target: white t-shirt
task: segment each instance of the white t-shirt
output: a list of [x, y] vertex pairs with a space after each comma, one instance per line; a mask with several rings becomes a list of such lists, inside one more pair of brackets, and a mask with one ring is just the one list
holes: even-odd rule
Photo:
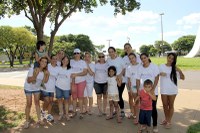
[[[71, 59], [70, 62], [71, 67], [72, 71], [72, 73], [78, 73], [83, 72], [84, 69], [87, 69], [87, 65], [86, 65], [85, 61], [81, 60], [76, 61], [73, 59]], [[86, 80], [86, 76], [77, 76], [75, 79], [75, 83], [79, 83], [85, 81]]]
[[28, 83], [27, 81], [28, 77], [32, 77], [33, 75], [34, 69], [32, 66], [29, 70], [26, 80], [25, 79], [24, 89], [30, 91], [36, 91], [40, 90], [42, 81], [44, 77], [44, 73], [43, 72], [39, 72], [39, 74], [38, 74], [36, 79], [36, 83], [32, 84], [34, 83]]
[[[176, 94], [178, 93], [178, 89], [177, 84], [176, 86], [172, 80], [171, 80], [170, 76], [172, 68], [171, 66], [166, 66], [166, 64], [161, 64], [159, 67], [160, 73], [162, 72], [166, 73], [166, 76], [160, 76], [160, 93], [163, 94], [171, 95]], [[177, 79], [181, 78], [180, 77], [180, 75], [177, 71]]]
[[125, 76], [129, 78], [130, 78], [131, 84], [131, 86], [136, 86], [136, 78], [138, 69], [140, 65], [141, 64], [132, 65], [131, 63], [126, 69], [126, 71]]
[[57, 61], [57, 66], [61, 66], [61, 61]]
[[71, 69], [67, 69], [62, 67], [59, 68], [58, 76], [56, 82], [56, 86], [59, 88], [63, 90], [70, 90], [70, 88], [71, 78], [70, 78], [72, 71]]
[[[125, 65], [124, 62], [121, 57], [117, 57], [114, 59], [108, 58], [107, 61], [108, 67], [113, 66], [115, 66], [117, 71], [117, 75], [118, 75], [123, 71], [121, 70], [125, 69]], [[126, 81], [123, 75], [123, 79], [122, 82], [125, 83]]]
[[[150, 65], [146, 68], [142, 66], [144, 65], [140, 65], [140, 68], [139, 66], [136, 78], [140, 80], [140, 89], [144, 88], [143, 87], [143, 84], [145, 80], [149, 79], [154, 83], [156, 76], [159, 75], [159, 70], [158, 66], [152, 63], [150, 63]], [[158, 95], [158, 88], [156, 85], [155, 91], [155, 95]]]
[[108, 94], [113, 94], [111, 95], [119, 94], [117, 85], [116, 76], [112, 76], [114, 77], [109, 77], [107, 78], [108, 88]]
[[48, 64], [48, 70], [50, 74], [49, 77], [48, 81], [49, 82], [45, 83], [46, 90], [45, 88], [43, 91], [50, 92], [55, 92], [55, 86], [57, 75], [58, 77], [59, 67], [57, 66], [54, 67], [50, 64]]
[[[86, 76], [86, 82], [89, 83], [93, 83], [94, 81], [94, 76], [91, 76], [89, 73], [89, 71]], [[95, 73], [95, 64], [94, 63], [90, 63], [89, 66], [93, 73], [94, 71]]]
[[106, 63], [102, 64], [99, 63], [95, 64], [95, 79], [94, 79], [96, 83], [106, 83], [107, 81], [108, 73], [107, 75], [108, 64]]

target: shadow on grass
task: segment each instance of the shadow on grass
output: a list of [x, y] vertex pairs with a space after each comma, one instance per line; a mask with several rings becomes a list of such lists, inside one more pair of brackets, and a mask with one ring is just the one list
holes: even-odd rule
[[11, 128], [18, 126], [20, 122], [24, 119], [24, 113], [21, 113], [14, 111], [7, 110], [4, 106], [0, 106], [0, 132], [2, 132]]

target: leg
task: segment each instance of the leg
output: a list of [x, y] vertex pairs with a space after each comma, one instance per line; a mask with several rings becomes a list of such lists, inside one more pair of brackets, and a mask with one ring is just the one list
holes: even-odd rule
[[70, 119], [69, 114], [69, 99], [64, 99], [65, 111], [65, 113], [67, 121], [71, 120]]
[[[39, 101], [40, 97], [40, 93], [34, 93], [34, 101], [37, 114], [38, 121], [37, 124], [42, 124], [43, 124], [41, 120], [41, 115], [40, 110], [41, 112], [40, 107], [40, 102]], [[40, 125], [38, 125], [38, 126], [39, 126]]]
[[58, 120], [61, 120], [62, 119], [64, 114], [63, 109], [63, 99], [61, 98], [59, 98], [58, 101], [59, 112], [59, 116]]
[[168, 100], [168, 96], [167, 95], [163, 95], [162, 93], [161, 98], [163, 106], [163, 107], [165, 118], [160, 124], [163, 125], [165, 125], [169, 117], [169, 113]]
[[51, 114], [53, 101], [54, 97], [49, 97], [49, 101], [48, 110], [48, 114]]
[[49, 97], [47, 96], [44, 97], [43, 107], [43, 111], [46, 111], [48, 108], [50, 101]]
[[132, 115], [135, 113], [133, 105], [133, 95], [131, 91], [128, 92], [129, 98], [129, 102], [130, 112], [130, 116], [127, 118], [131, 118], [131, 114]]
[[93, 100], [93, 97], [89, 97], [89, 107], [88, 114], [91, 115], [92, 113]]
[[157, 100], [158, 96], [156, 94], [156, 100], [154, 100], [156, 101], [152, 100], [152, 114], [153, 124], [153, 129], [154, 127], [153, 131], [155, 132], [158, 132], [157, 126], [157, 122], [158, 116], [157, 109], [156, 104], [157, 106]]
[[176, 96], [177, 95], [172, 95], [167, 97], [169, 97], [169, 117], [168, 122], [171, 123], [171, 120], [174, 113], [174, 103]]
[[80, 114], [80, 119], [84, 118], [83, 117], [82, 112], [83, 114], [83, 100], [84, 92], [86, 84], [85, 80], [84, 82], [78, 83], [77, 85], [77, 89], [78, 95], [77, 93], [79, 102]]
[[119, 102], [118, 102], [121, 110], [125, 109], [124, 108], [124, 102], [123, 97], [122, 97], [125, 86], [125, 83], [122, 83], [120, 87], [118, 85], [119, 97]]
[[99, 111], [99, 115], [103, 114], [102, 113], [102, 94], [97, 94], [97, 103]]
[[109, 120], [113, 118], [113, 114], [114, 106], [113, 108], [114, 105], [113, 100], [111, 100], [109, 101], [110, 109], [110, 115], [105, 119], [108, 120]]
[[107, 94], [103, 94], [103, 114], [106, 114], [107, 102]]
[[[29, 122], [30, 116], [30, 112], [32, 104], [32, 96], [33, 95], [30, 94], [26, 95], [26, 105], [25, 112], [26, 118], [26, 122]], [[27, 128], [28, 128], [28, 127], [27, 126]]]
[[119, 106], [117, 101], [113, 101], [116, 113], [117, 113], [117, 122], [120, 123], [122, 122], [121, 119], [119, 111]]

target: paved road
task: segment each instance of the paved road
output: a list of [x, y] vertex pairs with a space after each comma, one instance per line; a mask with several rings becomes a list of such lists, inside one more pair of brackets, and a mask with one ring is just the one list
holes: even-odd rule
[[[19, 86], [23, 86], [25, 78], [26, 78], [27, 74], [28, 71], [26, 70], [27, 71], [22, 71], [6, 72], [0, 72], [0, 84], [10, 85]], [[186, 79], [184, 81], [180, 80], [178, 85], [180, 89], [185, 89], [196, 90], [200, 90], [199, 84], [200, 82], [200, 71], [184, 71], [184, 72]], [[18, 82], [11, 82], [14, 81], [13, 80]]]

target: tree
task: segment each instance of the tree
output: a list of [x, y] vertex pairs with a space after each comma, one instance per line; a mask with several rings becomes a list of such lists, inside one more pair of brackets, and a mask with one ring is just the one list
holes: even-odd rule
[[182, 52], [190, 53], [188, 52], [192, 49], [196, 36], [194, 35], [186, 35], [188, 36], [183, 36], [174, 41], [172, 44], [173, 49], [176, 50], [181, 54], [182, 54]]
[[18, 47], [19, 56], [19, 60], [20, 64], [23, 64], [22, 61], [25, 52], [29, 50], [27, 49], [34, 47], [35, 45], [36, 39], [34, 35], [29, 31], [26, 29], [22, 27], [16, 27], [18, 28], [13, 28], [14, 35], [16, 42], [15, 42]]
[[[94, 11], [91, 9], [98, 6], [98, 1], [101, 6], [105, 5], [109, 2], [106, 0], [2, 0], [0, 4], [0, 17], [4, 17], [6, 13], [7, 15], [16, 14], [20, 14], [22, 10], [23, 11], [25, 15], [25, 17], [29, 19], [32, 22], [37, 34], [37, 40], [43, 40], [44, 30], [45, 23], [47, 19], [48, 18], [52, 24], [49, 48], [49, 54], [51, 54], [53, 46], [54, 38], [59, 28], [67, 18], [68, 18], [75, 12], [84, 10], [87, 13], [91, 13]], [[110, 0], [110, 5], [114, 7], [114, 14], [120, 13], [124, 15], [125, 15], [127, 11], [130, 12], [134, 10], [135, 9], [139, 9], [140, 5], [140, 3], [135, 0]]]
[[149, 45], [149, 54], [152, 56], [156, 56], [157, 52], [158, 52], [156, 48], [152, 45]]
[[164, 40], [162, 44], [162, 41], [158, 40], [159, 41], [155, 41], [154, 46], [157, 50], [160, 58], [161, 53], [163, 53], [163, 54], [167, 51], [171, 51], [172, 49], [169, 43], [165, 41]]
[[150, 47], [147, 45], [143, 45], [139, 48], [140, 52], [140, 53], [144, 53], [149, 54]]
[[123, 49], [117, 48], [116, 47], [116, 52], [118, 56], [123, 57], [125, 54]]
[[14, 63], [14, 61], [16, 54], [17, 50], [19, 46], [15, 43], [16, 41], [15, 35], [13, 30], [12, 27], [8, 26], [1, 26], [0, 29], [0, 45], [5, 51], [7, 56], [8, 56], [10, 64], [10, 67], [13, 67]]

